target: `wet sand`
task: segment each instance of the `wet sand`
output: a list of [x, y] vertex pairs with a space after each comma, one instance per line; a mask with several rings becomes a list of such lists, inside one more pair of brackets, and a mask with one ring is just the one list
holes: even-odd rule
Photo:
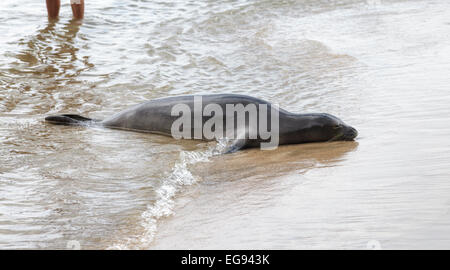
[[[0, 249], [17, 248], [65, 249], [70, 241], [78, 241], [82, 249], [135, 248], [141, 249], [210, 248], [343, 248], [365, 249], [370, 240], [385, 248], [450, 248], [449, 154], [450, 54], [450, 4], [444, 1], [306, 1], [259, 1], [183, 2], [104, 1], [87, 4], [85, 19], [81, 25], [70, 19], [70, 6], [63, 2], [61, 19], [48, 22], [43, 4], [28, 0], [19, 5], [9, 0], [0, 2], [0, 31], [4, 33], [0, 43]], [[271, 151], [250, 150], [223, 156], [215, 156], [221, 145], [191, 141], [177, 141], [161, 136], [96, 128], [64, 127], [45, 124], [43, 120], [47, 114], [74, 113], [100, 119], [148, 99], [177, 94], [240, 93], [266, 99], [294, 112], [326, 112], [337, 116], [359, 130], [357, 141], [287, 146]]]

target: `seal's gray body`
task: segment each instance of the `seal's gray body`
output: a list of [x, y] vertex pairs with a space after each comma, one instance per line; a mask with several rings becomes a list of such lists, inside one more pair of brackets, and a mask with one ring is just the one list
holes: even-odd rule
[[[124, 129], [157, 133], [171, 136], [171, 130], [173, 122], [181, 116], [178, 115], [171, 116], [174, 105], [183, 104], [187, 105], [192, 113], [191, 132], [193, 135], [195, 131], [194, 120], [194, 95], [187, 96], [176, 96], [151, 100], [135, 106], [118, 113], [100, 122], [100, 124], [106, 127]], [[216, 104], [220, 106], [223, 113], [220, 117], [223, 117], [224, 129], [226, 131], [226, 118], [231, 116], [226, 114], [226, 104], [241, 104], [245, 106], [249, 104], [267, 104], [268, 108], [271, 109], [271, 104], [263, 100], [244, 95], [226, 94], [219, 94], [215, 95], [202, 95], [201, 98], [202, 101], [201, 106], [203, 108], [210, 104]], [[211, 117], [209, 116], [202, 116], [202, 126]]]
[[[333, 140], [352, 140], [357, 134], [355, 129], [346, 125], [339, 119], [329, 114], [300, 114], [292, 113], [277, 107], [266, 101], [256, 98], [244, 95], [230, 94], [215, 94], [213, 95], [201, 95], [201, 107], [204, 108], [209, 104], [218, 104], [222, 109], [222, 115], [224, 127], [224, 136], [227, 129], [226, 123], [230, 115], [227, 111], [227, 104], [232, 105], [241, 104], [245, 107], [249, 104], [254, 104], [258, 109], [261, 104], [267, 106], [267, 115], [261, 117], [267, 117], [268, 131], [272, 128], [270, 124], [272, 109], [279, 113], [279, 144], [291, 144], [311, 142], [317, 142]], [[47, 121], [55, 124], [66, 124], [73, 125], [86, 123], [88, 122], [110, 128], [129, 130], [154, 133], [172, 136], [172, 124], [181, 116], [172, 114], [173, 107], [181, 103], [187, 105], [192, 113], [192, 121], [195, 113], [194, 95], [188, 95], [163, 98], [152, 100], [142, 103], [120, 112], [102, 121], [98, 120], [94, 120], [75, 115], [70, 115], [50, 116], [46, 118]], [[260, 139], [258, 130], [254, 132], [258, 134], [257, 138], [240, 140], [236, 150], [248, 147], [258, 147], [264, 140]], [[197, 128], [201, 128], [203, 125], [211, 116], [202, 116], [202, 125], [199, 126], [191, 125], [191, 134], [195, 134]], [[249, 124], [248, 114], [246, 120], [246, 131], [248, 134]], [[235, 123], [231, 126], [234, 128], [240, 126]], [[235, 130], [238, 137], [241, 130]], [[197, 139], [206, 139], [203, 137]]]

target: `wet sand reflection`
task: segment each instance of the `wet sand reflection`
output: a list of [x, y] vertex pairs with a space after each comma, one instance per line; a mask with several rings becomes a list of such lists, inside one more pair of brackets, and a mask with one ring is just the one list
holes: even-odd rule
[[[2, 86], [5, 90], [0, 97], [7, 102], [2, 102], [2, 110], [6, 112], [26, 112], [31, 110], [38, 111], [48, 111], [57, 101], [43, 103], [44, 96], [51, 96], [54, 90], [63, 89], [70, 85], [82, 83], [78, 77], [81, 73], [95, 67], [90, 61], [88, 56], [78, 56], [82, 46], [78, 42], [78, 36], [81, 25], [80, 21], [72, 19], [61, 26], [59, 20], [49, 20], [45, 27], [37, 31], [35, 35], [21, 39], [18, 44], [22, 49], [17, 53], [12, 55], [16, 60], [9, 64], [9, 68], [6, 71], [2, 81]], [[20, 109], [21, 102], [32, 106], [24, 106]]]

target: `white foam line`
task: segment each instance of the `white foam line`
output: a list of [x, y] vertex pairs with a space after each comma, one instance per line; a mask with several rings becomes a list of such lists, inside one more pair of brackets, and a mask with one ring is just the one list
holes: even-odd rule
[[144, 248], [150, 244], [153, 240], [157, 231], [157, 226], [158, 220], [164, 217], [167, 217], [173, 214], [174, 198], [183, 186], [192, 185], [198, 180], [190, 171], [188, 166], [200, 162], [207, 162], [211, 156], [223, 153], [226, 148], [229, 141], [224, 139], [204, 151], [184, 151], [180, 152], [179, 161], [176, 162], [171, 172], [160, 187], [156, 191], [157, 196], [156, 203], [147, 206], [147, 210], [141, 214], [141, 225], [144, 229], [144, 232], [140, 235], [131, 237], [125, 240], [124, 243], [118, 243], [111, 246], [107, 249], [125, 249]]

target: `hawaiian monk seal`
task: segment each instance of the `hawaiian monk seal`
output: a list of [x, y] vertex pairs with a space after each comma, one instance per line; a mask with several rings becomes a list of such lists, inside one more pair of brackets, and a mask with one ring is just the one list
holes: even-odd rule
[[[234, 152], [240, 149], [261, 146], [271, 140], [267, 135], [263, 136], [263, 132], [273, 131], [268, 135], [277, 136], [276, 145], [345, 140], [353, 140], [357, 135], [356, 129], [347, 125], [337, 117], [324, 113], [297, 114], [286, 111], [266, 101], [245, 95], [229, 94], [214, 94], [210, 95], [191, 95], [162, 98], [151, 100], [122, 111], [104, 120], [97, 120], [71, 114], [66, 114], [46, 117], [45, 120], [50, 123], [68, 125], [93, 125], [111, 128], [163, 134], [177, 138], [212, 140], [225, 137], [234, 139], [232, 144], [226, 152]], [[243, 112], [243, 121], [239, 122], [239, 115], [236, 119], [234, 115]], [[208, 134], [206, 127], [209, 127], [212, 134]], [[186, 116], [187, 112], [192, 114]], [[252, 116], [252, 112], [257, 114]]]

